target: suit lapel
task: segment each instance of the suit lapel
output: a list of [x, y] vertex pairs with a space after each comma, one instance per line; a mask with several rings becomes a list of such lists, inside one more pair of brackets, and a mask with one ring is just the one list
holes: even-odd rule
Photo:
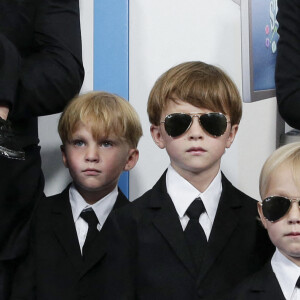
[[213, 225], [211, 233], [209, 238], [207, 250], [206, 252], [198, 279], [198, 283], [202, 280], [213, 265], [216, 259], [226, 245], [229, 239], [236, 227], [238, 223], [238, 209], [241, 205], [241, 204], [237, 196], [236, 198], [235, 191], [230, 183], [222, 173], [222, 193]]
[[167, 192], [165, 179], [166, 171], [154, 187], [153, 186], [150, 202], [150, 209], [155, 210], [155, 216], [153, 219], [153, 224], [163, 236], [174, 252], [192, 275], [195, 276], [195, 267], [184, 237], [183, 229], [182, 229], [177, 212], [171, 199]]
[[64, 250], [68, 255], [72, 263], [78, 271], [82, 265], [82, 261], [79, 243], [73, 218], [69, 198], [69, 186], [55, 199], [52, 211], [53, 229], [57, 237], [59, 242]]
[[[82, 276], [86, 273], [105, 256], [107, 247], [106, 245], [108, 233], [105, 224], [104, 225], [101, 230], [96, 236], [93, 241], [93, 247], [90, 248], [88, 256], [84, 263], [84, 266], [82, 270], [81, 275]], [[129, 203], [128, 199], [126, 197], [121, 191], [119, 188], [119, 190], [118, 197], [117, 197], [113, 210], [121, 207]]]

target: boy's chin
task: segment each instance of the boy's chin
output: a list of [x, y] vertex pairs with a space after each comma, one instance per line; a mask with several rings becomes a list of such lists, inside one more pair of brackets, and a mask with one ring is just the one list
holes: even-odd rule
[[295, 250], [288, 254], [289, 257], [296, 259], [300, 261], [300, 249], [296, 249], [298, 250]]
[[300, 266], [300, 245], [298, 246], [294, 249], [292, 249], [288, 251], [284, 252], [282, 251], [283, 254], [290, 260], [299, 266]]

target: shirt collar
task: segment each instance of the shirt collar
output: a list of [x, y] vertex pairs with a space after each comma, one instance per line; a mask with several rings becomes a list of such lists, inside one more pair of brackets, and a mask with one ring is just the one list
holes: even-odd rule
[[272, 268], [280, 285], [282, 291], [286, 299], [291, 299], [293, 293], [295, 288], [296, 283], [300, 274], [300, 267], [299, 267], [294, 263], [286, 257], [276, 248], [276, 250], [271, 260], [271, 262]]
[[167, 190], [174, 204], [176, 210], [180, 218], [183, 217], [187, 209], [196, 197], [201, 197], [206, 210], [206, 212], [211, 222], [213, 223], [216, 213], [218, 205], [222, 190], [221, 175], [220, 169], [216, 176], [206, 190], [202, 193], [199, 191], [191, 184], [185, 179], [177, 173], [173, 167], [169, 165], [167, 174], [166, 175], [166, 182]]
[[98, 200], [97, 202], [92, 205], [88, 204], [83, 198], [77, 190], [74, 184], [73, 183], [70, 187], [69, 192], [69, 197], [73, 216], [74, 222], [76, 222], [80, 215], [83, 209], [92, 208], [94, 211], [98, 219], [100, 225], [103, 226], [103, 225], [105, 221], [112, 209], [116, 201], [118, 194], [118, 189], [116, 185], [115, 189], [103, 198]]

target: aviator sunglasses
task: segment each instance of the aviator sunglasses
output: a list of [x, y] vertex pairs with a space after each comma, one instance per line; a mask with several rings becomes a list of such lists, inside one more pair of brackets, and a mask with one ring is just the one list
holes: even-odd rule
[[300, 198], [295, 198], [291, 199], [286, 197], [280, 196], [272, 196], [265, 198], [260, 204], [262, 207], [263, 214], [265, 218], [266, 219], [271, 222], [274, 222], [280, 219], [286, 215], [289, 211], [291, 207], [293, 202], [297, 202], [299, 206], [299, 204]]
[[185, 113], [173, 113], [166, 116], [164, 121], [160, 123], [164, 123], [165, 129], [168, 135], [174, 138], [179, 136], [188, 131], [192, 124], [194, 117], [198, 117], [200, 125], [207, 133], [215, 137], [222, 136], [225, 132], [227, 127], [227, 123], [231, 123], [227, 119], [225, 115], [219, 112], [214, 112], [210, 113], [193, 113], [189, 114]]

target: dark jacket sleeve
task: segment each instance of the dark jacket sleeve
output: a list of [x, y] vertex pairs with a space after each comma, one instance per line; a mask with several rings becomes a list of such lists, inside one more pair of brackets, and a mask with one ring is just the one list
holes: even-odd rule
[[45, 202], [45, 197], [41, 196], [39, 200], [39, 204], [34, 211], [31, 223], [30, 234], [30, 245], [27, 253], [20, 262], [16, 271], [13, 282], [11, 295], [9, 299], [12, 300], [37, 300], [36, 289], [36, 247], [37, 239], [38, 217], [40, 208], [42, 203]]
[[13, 283], [12, 293], [10, 297], [10, 300], [36, 300], [36, 296], [35, 275], [35, 262], [33, 253], [31, 252], [32, 250], [31, 249], [29, 254], [23, 262], [19, 266], [14, 279], [14, 285]]
[[275, 78], [276, 83], [277, 97], [279, 111], [284, 120], [292, 127], [295, 128], [300, 129], [300, 119], [299, 115], [300, 107], [300, 2], [297, 0], [278, 0], [278, 10], [277, 19], [279, 23], [279, 28], [278, 32], [280, 36], [278, 44], [278, 48]]
[[35, 16], [32, 49], [32, 54], [23, 58], [16, 100], [13, 106], [12, 115], [13, 119], [21, 119], [26, 117], [47, 115], [60, 112], [72, 97], [79, 92], [83, 81], [84, 73], [82, 62], [81, 49], [81, 40], [79, 10], [79, 0], [41, 0], [36, 2], [38, 6]]
[[18, 84], [20, 69], [21, 71], [21, 58], [19, 54], [18, 50], [15, 46], [4, 34], [0, 33], [0, 103], [7, 105], [11, 108], [11, 107], [16, 96], [16, 92]]

